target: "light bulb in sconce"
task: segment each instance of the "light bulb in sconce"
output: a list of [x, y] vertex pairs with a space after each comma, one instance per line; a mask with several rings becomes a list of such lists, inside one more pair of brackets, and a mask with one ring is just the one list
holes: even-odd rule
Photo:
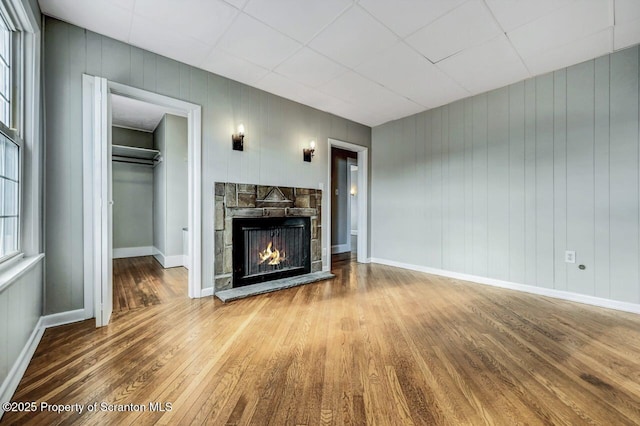
[[307, 162], [311, 162], [312, 157], [314, 156], [315, 148], [316, 144], [314, 139], [309, 142], [309, 148], [304, 148], [303, 151], [303, 161]]
[[353, 196], [355, 196], [357, 194], [357, 190], [355, 186], [352, 186], [350, 191], [350, 195]]
[[243, 124], [239, 124], [237, 132], [237, 134], [232, 134], [232, 144], [233, 150], [242, 151], [243, 151], [243, 143], [245, 131], [244, 125]]

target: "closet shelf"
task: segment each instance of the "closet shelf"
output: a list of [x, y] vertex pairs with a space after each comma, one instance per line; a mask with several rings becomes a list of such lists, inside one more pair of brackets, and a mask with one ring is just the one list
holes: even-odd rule
[[[153, 165], [157, 162], [162, 161], [161, 152], [157, 150], [135, 147], [119, 145], [114, 144], [112, 147], [112, 151], [113, 161], [135, 163], [133, 164]], [[127, 161], [132, 160], [134, 161]]]

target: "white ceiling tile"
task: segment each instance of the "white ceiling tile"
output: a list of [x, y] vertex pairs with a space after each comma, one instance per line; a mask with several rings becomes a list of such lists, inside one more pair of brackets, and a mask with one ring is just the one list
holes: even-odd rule
[[218, 47], [234, 55], [245, 59], [268, 69], [272, 69], [302, 46], [292, 39], [274, 30], [266, 25], [247, 15], [241, 14], [220, 41]]
[[502, 87], [529, 77], [528, 71], [504, 35], [502, 35], [482, 45], [461, 52], [440, 62], [437, 66], [473, 94], [481, 93], [495, 88]]
[[357, 72], [383, 85], [393, 91], [415, 101], [423, 106], [431, 108], [468, 95], [470, 94], [429, 61], [402, 42], [398, 42], [378, 55], [356, 68]]
[[224, 2], [216, 0], [180, 0], [180, 7], [175, 7], [176, 0], [136, 0], [134, 13], [152, 21], [163, 27], [169, 21], [171, 31], [179, 31], [183, 34], [198, 40], [210, 46], [214, 45], [230, 25], [238, 14], [238, 10]]
[[321, 53], [342, 64], [352, 68], [369, 58], [381, 50], [391, 45], [397, 40], [396, 36], [359, 7], [352, 7], [314, 39], [309, 46]]
[[467, 0], [397, 0], [393, 1], [385, 0], [360, 0], [359, 4], [401, 37], [405, 37], [435, 20], [461, 4]]
[[185, 36], [179, 31], [158, 25], [154, 22], [135, 15], [134, 16], [131, 30], [130, 43], [136, 46], [150, 51], [191, 65], [198, 66], [212, 48], [192, 38]]
[[270, 72], [256, 83], [255, 86], [266, 91], [288, 99], [297, 100], [299, 94], [307, 90], [312, 90], [311, 88], [295, 82], [283, 76], [273, 72]]
[[264, 68], [228, 53], [219, 49], [214, 49], [201, 64], [201, 67], [206, 70], [229, 78], [247, 84], [251, 85], [266, 75], [269, 71]]
[[546, 0], [526, 1], [504, 0], [485, 0], [487, 4], [498, 21], [504, 31], [508, 32], [518, 27], [535, 20], [571, 3], [575, 3], [580, 0]]
[[533, 75], [538, 75], [589, 60], [603, 55], [610, 52], [612, 44], [612, 30], [610, 28], [585, 38], [580, 39], [571, 43], [542, 52], [540, 54], [524, 59], [527, 65]]
[[368, 108], [379, 108], [378, 105], [384, 105], [384, 109], [390, 113], [400, 116], [412, 114], [424, 110], [424, 107], [400, 95], [394, 93], [372, 81], [351, 71], [350, 71], [323, 85], [318, 89], [323, 92], [353, 104], [357, 107]]
[[113, 3], [107, 0], [96, 0], [91, 3], [90, 7], [79, 7], [77, 0], [42, 0], [39, 2], [42, 12], [49, 16], [55, 17], [70, 23], [121, 41], [128, 41], [129, 31], [131, 26], [132, 16], [132, 12]]
[[482, 43], [500, 34], [501, 30], [484, 4], [481, 0], [471, 0], [443, 16], [406, 39], [407, 42], [423, 54], [434, 63], [472, 46]]
[[633, 21], [628, 21], [615, 25], [614, 30], [614, 49], [617, 50], [640, 43], [640, 18]]
[[509, 38], [519, 53], [524, 58], [552, 49], [601, 31], [611, 25], [612, 21], [611, 10], [609, 2], [605, 0], [591, 0], [572, 3], [545, 16], [520, 27], [508, 33]]
[[347, 69], [308, 48], [304, 48], [288, 59], [276, 68], [278, 73], [300, 83], [307, 85], [311, 87], [316, 87], [329, 81], [338, 75], [347, 71]]
[[615, 0], [615, 22], [616, 26], [621, 23], [631, 22], [640, 19], [640, 1], [636, 0]]
[[352, 4], [351, 0], [333, 0], [311, 1], [289, 0], [250, 0], [243, 12], [249, 14], [275, 28], [285, 34], [303, 43], [310, 41], [319, 31], [332, 22], [348, 7]]
[[246, 4], [248, 0], [223, 0], [227, 3], [239, 9], [242, 9]]

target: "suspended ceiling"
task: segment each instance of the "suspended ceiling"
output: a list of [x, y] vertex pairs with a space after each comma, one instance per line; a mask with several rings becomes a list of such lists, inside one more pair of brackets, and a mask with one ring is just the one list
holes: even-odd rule
[[223, 0], [39, 0], [43, 13], [104, 35], [247, 84], [295, 101], [368, 125], [373, 126], [622, 49], [640, 43], [640, 0]]

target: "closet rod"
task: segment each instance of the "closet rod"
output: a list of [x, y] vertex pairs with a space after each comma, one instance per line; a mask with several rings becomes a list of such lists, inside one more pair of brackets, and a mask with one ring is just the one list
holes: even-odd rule
[[133, 161], [114, 157], [113, 156], [112, 161], [116, 162], [134, 164], [142, 165], [147, 166], [153, 166], [155, 165], [153, 161], [154, 160], [149, 160], [134, 158], [136, 157], [125, 157], [127, 158], [131, 158], [137, 161]]

